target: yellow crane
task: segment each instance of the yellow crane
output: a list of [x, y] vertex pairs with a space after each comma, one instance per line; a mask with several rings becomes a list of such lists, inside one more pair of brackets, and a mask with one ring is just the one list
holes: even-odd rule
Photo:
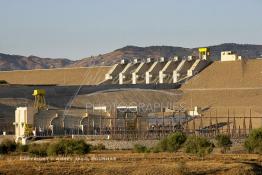
[[34, 93], [32, 94], [35, 98], [34, 104], [34, 108], [38, 110], [42, 110], [47, 109], [46, 101], [45, 99], [46, 91], [43, 89], [36, 89], [32, 92]]
[[208, 48], [200, 48], [198, 49], [199, 53], [199, 56], [200, 58], [205, 60], [209, 59], [210, 55], [210, 49]]

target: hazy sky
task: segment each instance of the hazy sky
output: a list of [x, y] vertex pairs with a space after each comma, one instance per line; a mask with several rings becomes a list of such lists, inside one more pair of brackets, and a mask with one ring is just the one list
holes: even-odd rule
[[156, 45], [167, 45], [174, 46], [193, 47], [218, 44], [226, 42], [246, 43], [255, 44], [262, 44], [262, 0], [0, 0], [0, 53], [18, 54], [25, 55], [35, 55], [43, 57], [63, 57], [73, 59], [77, 59], [101, 53], [105, 53], [127, 45], [147, 46]]

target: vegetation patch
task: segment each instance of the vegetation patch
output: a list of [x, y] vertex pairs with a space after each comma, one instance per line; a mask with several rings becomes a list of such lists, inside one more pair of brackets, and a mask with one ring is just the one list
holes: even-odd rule
[[5, 139], [1, 142], [0, 147], [0, 154], [7, 154], [15, 151], [16, 149], [16, 144], [14, 140], [6, 139]]
[[92, 150], [105, 150], [106, 148], [104, 144], [100, 143], [96, 145], [94, 145], [92, 146]]
[[89, 153], [91, 150], [91, 145], [87, 144], [84, 140], [80, 140], [66, 139], [62, 139], [55, 143], [49, 145], [47, 152], [47, 154], [51, 156], [58, 155], [64, 155], [64, 156], [76, 154], [78, 155], [85, 154]]
[[185, 142], [187, 138], [183, 133], [179, 132], [174, 132], [176, 133], [173, 133], [169, 135], [166, 138], [162, 139], [158, 144], [156, 149], [155, 147], [155, 150], [156, 152], [158, 148], [160, 152], [161, 151], [175, 152], [182, 147], [182, 146]]
[[44, 144], [45, 143], [41, 144], [30, 144], [28, 150], [28, 151], [30, 154], [30, 155], [34, 156], [38, 156], [43, 157], [47, 156], [47, 150], [49, 146], [49, 144]]
[[258, 128], [260, 129], [256, 129], [252, 130], [248, 137], [247, 137], [245, 141], [244, 146], [248, 152], [253, 153], [257, 153], [262, 154], [262, 128]]
[[222, 148], [221, 151], [221, 153], [224, 153], [228, 151], [232, 145], [232, 141], [231, 141], [229, 136], [228, 135], [220, 134], [216, 136], [215, 139], [217, 143], [217, 146], [221, 148]]
[[135, 144], [133, 148], [133, 151], [139, 153], [147, 153], [151, 151], [152, 150], [143, 145], [139, 144]]
[[185, 144], [185, 149], [187, 153], [190, 153], [195, 154], [201, 157], [205, 156], [207, 154], [211, 153], [213, 151], [214, 145], [214, 144], [207, 139], [208, 138], [197, 136], [192, 136], [188, 138]]
[[29, 145], [23, 145], [19, 143], [18, 143], [16, 147], [16, 151], [20, 153], [28, 152], [29, 148]]

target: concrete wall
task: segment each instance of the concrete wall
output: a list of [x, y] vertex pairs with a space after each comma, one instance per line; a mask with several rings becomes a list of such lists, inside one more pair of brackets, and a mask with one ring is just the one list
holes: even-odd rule
[[169, 60], [166, 64], [160, 72], [159, 70], [159, 83], [173, 83], [169, 81], [171, 80], [169, 79], [172, 79], [173, 71], [176, 70], [177, 67], [181, 61], [177, 60], [176, 61], [172, 60]]
[[[159, 75], [159, 71], [161, 71], [165, 65], [167, 63], [165, 62], [154, 62], [154, 63], [146, 73], [146, 84], [154, 83], [158, 83], [159, 81], [158, 79]], [[156, 81], [158, 82], [155, 82]]]
[[145, 75], [146, 71], [154, 64], [151, 62], [147, 62], [149, 63], [141, 63], [137, 68], [132, 74], [132, 84], [137, 84], [139, 82], [144, 81], [145, 83]]
[[0, 71], [0, 80], [4, 80], [8, 82], [9, 84], [26, 85], [68, 85], [66, 86], [73, 85], [96, 85], [100, 83], [105, 80], [105, 75], [111, 68], [111, 66], [104, 66], [99, 67], [95, 67], [75, 68], [71, 68], [49, 69], [30, 70], [8, 71]]
[[114, 84], [119, 82], [119, 74], [124, 70], [127, 65], [130, 65], [128, 64], [115, 64], [109, 71], [106, 75], [105, 73], [105, 80], [112, 80], [108, 83], [112, 83]]
[[15, 112], [15, 124], [14, 122], [15, 128], [15, 132], [16, 138], [21, 137], [23, 137], [25, 135], [26, 125], [30, 125], [33, 126], [34, 122], [34, 113], [35, 113], [33, 108], [27, 107], [18, 107]]
[[194, 75], [198, 73], [204, 69], [204, 68], [210, 64], [210, 61], [206, 60], [203, 60], [197, 59], [191, 67], [187, 72], [187, 76], [189, 77]]
[[[5, 80], [8, 84], [25, 85], [58, 85], [62, 86], [81, 85], [89, 85], [112, 84], [119, 84], [156, 83], [173, 83], [169, 81], [163, 81], [167, 74], [170, 80], [172, 76], [171, 72], [175, 70], [178, 65], [178, 61], [173, 60], [165, 61], [163, 59], [155, 62], [148, 60], [145, 62], [141, 62], [117, 64], [113, 66], [108, 66], [80, 68], [48, 69], [35, 70], [13, 71], [4, 71], [0, 72], [0, 80]], [[182, 68], [176, 70], [176, 74], [181, 76], [182, 74], [186, 74], [186, 72], [189, 67], [186, 67], [190, 61], [186, 61]]]
[[186, 61], [187, 60], [182, 60], [177, 67], [173, 72], [173, 83], [177, 83], [179, 79], [180, 75], [180, 72]]
[[135, 63], [133, 64], [129, 63], [125, 68], [119, 75], [119, 84], [131, 84], [132, 78], [132, 72], [134, 72], [136, 68], [141, 64], [139, 63]]

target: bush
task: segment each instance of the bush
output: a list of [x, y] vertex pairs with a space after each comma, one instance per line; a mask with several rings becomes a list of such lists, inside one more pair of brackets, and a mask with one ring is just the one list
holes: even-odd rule
[[135, 144], [133, 148], [133, 151], [139, 153], [146, 153], [150, 152], [150, 149], [149, 149], [145, 146], [139, 144]]
[[185, 144], [186, 152], [189, 153], [195, 154], [202, 157], [212, 152], [214, 147], [214, 144], [207, 139], [203, 137], [196, 136], [192, 136], [188, 138]]
[[164, 138], [158, 142], [157, 146], [154, 148], [160, 152], [165, 151], [167, 151], [167, 142], [168, 140], [166, 136], [165, 138]]
[[220, 135], [217, 135], [215, 139], [217, 142], [217, 146], [221, 148], [222, 148], [221, 152], [224, 153], [228, 150], [230, 150], [230, 148], [232, 145], [232, 143], [229, 136], [222, 134], [218, 134]]
[[91, 145], [87, 144], [84, 140], [75, 140], [69, 139], [71, 140], [65, 139], [63, 139], [59, 141], [50, 145], [47, 151], [48, 155], [68, 155], [79, 154], [77, 155], [89, 153], [91, 149]]
[[49, 144], [42, 143], [44, 144], [30, 144], [28, 150], [28, 151], [31, 155], [44, 157], [47, 156], [47, 150], [49, 146]]
[[256, 129], [252, 130], [248, 137], [247, 137], [245, 141], [244, 146], [248, 151], [248, 152], [253, 153], [257, 153], [262, 154], [262, 128], [258, 128], [260, 129]]
[[22, 152], [28, 152], [29, 148], [29, 146], [27, 145], [17, 144], [16, 151], [21, 153]]
[[186, 141], [186, 137], [183, 133], [179, 132], [174, 132], [176, 133], [173, 133], [169, 135], [165, 138], [160, 141], [157, 146], [160, 149], [158, 150], [165, 151], [174, 152], [181, 148], [182, 144]]
[[99, 144], [92, 146], [92, 150], [105, 150], [106, 148], [104, 144], [100, 143]]
[[151, 152], [156, 153], [162, 152], [161, 151], [161, 150], [159, 146], [154, 146], [156, 147], [152, 147], [150, 150]]
[[11, 152], [14, 152], [16, 149], [16, 144], [14, 140], [4, 139], [0, 145], [0, 154], [7, 154]]

